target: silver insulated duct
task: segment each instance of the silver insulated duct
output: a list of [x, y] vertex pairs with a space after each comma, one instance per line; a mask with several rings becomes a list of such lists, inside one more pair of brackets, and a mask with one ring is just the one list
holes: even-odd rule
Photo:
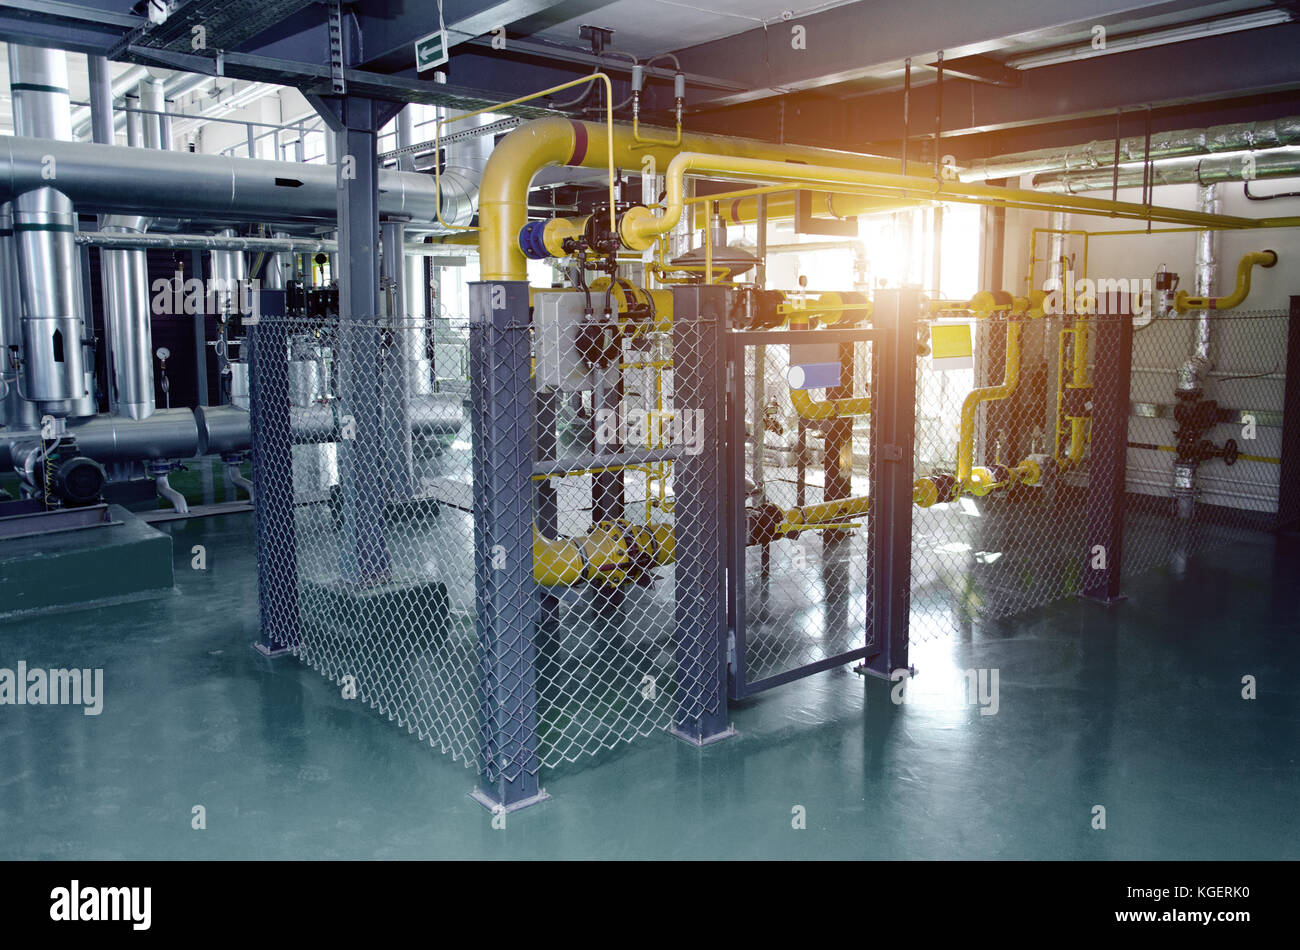
[[[37, 404], [40, 411], [58, 417], [94, 415], [96, 408], [93, 395], [93, 362], [86, 358], [85, 345], [90, 336], [84, 324], [80, 258], [73, 236], [77, 223], [72, 201], [55, 187], [41, 184], [14, 197], [14, 235], [18, 250], [19, 282], [23, 304], [21, 381], [23, 397]], [[66, 53], [10, 44], [8, 50], [15, 136], [69, 142], [71, 132]], [[52, 156], [43, 156], [41, 182], [59, 181], [61, 170]]]
[[[146, 252], [142, 250], [105, 250], [100, 251], [105, 324], [110, 350], [109, 370], [110, 403], [115, 414], [134, 419], [144, 419], [153, 414], [156, 408], [154, 386], [150, 301]], [[111, 233], [142, 234], [150, 223], [148, 217], [110, 216], [104, 220], [103, 230]]]
[[[133, 419], [146, 419], [156, 411], [154, 384], [151, 311], [146, 252], [142, 249], [103, 249], [100, 253], [104, 317], [109, 349], [107, 365], [110, 408], [115, 415]], [[98, 120], [94, 132], [96, 143], [111, 144], [113, 126], [110, 90], [106, 72], [91, 79], [99, 84], [92, 90], [92, 120]], [[108, 233], [140, 236], [149, 228], [151, 218], [135, 215], [109, 215], [101, 220], [101, 230]], [[144, 116], [145, 144], [153, 148], [166, 147], [171, 141], [159, 133], [158, 116]], [[154, 97], [157, 101], [145, 103], [145, 108], [163, 108], [162, 82], [145, 80], [140, 83], [141, 92]]]

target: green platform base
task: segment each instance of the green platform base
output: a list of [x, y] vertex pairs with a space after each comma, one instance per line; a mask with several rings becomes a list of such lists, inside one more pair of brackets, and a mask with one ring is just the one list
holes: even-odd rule
[[108, 517], [112, 524], [0, 540], [0, 619], [29, 614], [97, 606], [163, 596], [172, 592], [174, 583], [172, 537], [152, 527], [122, 506], [108, 505]]

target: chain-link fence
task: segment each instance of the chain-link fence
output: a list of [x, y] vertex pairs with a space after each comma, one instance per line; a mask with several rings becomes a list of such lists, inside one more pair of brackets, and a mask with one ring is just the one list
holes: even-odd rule
[[572, 294], [556, 294], [566, 319], [539, 299], [534, 325], [517, 305], [506, 322], [486, 318], [471, 328], [468, 348], [476, 376], [472, 400], [438, 388], [429, 356], [435, 352], [426, 320], [263, 317], [251, 331], [254, 447], [263, 635], [269, 646], [291, 650], [353, 697], [492, 780], [561, 764], [717, 709], [719, 608], [725, 611], [720, 506], [721, 347], [717, 320], [573, 320]]
[[[928, 482], [914, 514], [911, 636], [914, 642], [966, 629], [972, 622], [1009, 616], [1081, 592], [1107, 553], [1092, 551], [1102, 527], [1097, 500], [1105, 488], [1094, 488], [1094, 396], [1099, 386], [1097, 336], [1109, 320], [1130, 319], [1104, 315], [976, 320], [971, 366], [948, 369], [929, 355], [918, 364], [915, 474]], [[1258, 311], [1134, 317], [1129, 394], [1124, 488], [1111, 500], [1122, 529], [1121, 553], [1124, 576], [1184, 562], [1189, 556], [1272, 529], [1277, 524], [1287, 313]]]

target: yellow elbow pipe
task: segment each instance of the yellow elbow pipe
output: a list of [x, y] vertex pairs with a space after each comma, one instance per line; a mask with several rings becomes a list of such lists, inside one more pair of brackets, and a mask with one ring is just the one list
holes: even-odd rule
[[[874, 171], [897, 170], [895, 159], [800, 146], [782, 146], [755, 140], [689, 133], [683, 133], [680, 145], [637, 142], [629, 125], [614, 126], [612, 143], [603, 123], [552, 117], [528, 121], [504, 137], [491, 153], [480, 182], [479, 223], [484, 236], [481, 245], [481, 272], [483, 280], [527, 280], [526, 258], [518, 243], [519, 232], [527, 221], [527, 191], [534, 176], [545, 167], [560, 165], [604, 168], [608, 160], [608, 147], [612, 144], [614, 165], [626, 168], [642, 168], [647, 156], [652, 156], [657, 168], [666, 169], [679, 151], [688, 150], [727, 156], [748, 156], [781, 160], [780, 167], [797, 168], [790, 160]], [[641, 228], [649, 233], [648, 241], [672, 228], [653, 230], [648, 226], [655, 216], [648, 213], [641, 221]], [[929, 166], [918, 163], [908, 167], [917, 175], [929, 174]], [[837, 203], [835, 213], [843, 213]], [[673, 223], [680, 217], [680, 206]]]
[[963, 487], [982, 494], [992, 485], [985, 485], [983, 478], [977, 482], [972, 479], [973, 449], [976, 411], [983, 402], [1003, 400], [1014, 393], [1018, 385], [1020, 366], [1020, 323], [1012, 321], [1007, 324], [1006, 354], [1003, 383], [997, 386], [977, 388], [968, 394], [962, 405], [959, 435], [957, 473], [958, 482]]
[[1192, 297], [1184, 290], [1179, 290], [1175, 296], [1174, 306], [1177, 312], [1184, 313], [1194, 310], [1222, 310], [1234, 308], [1244, 302], [1250, 292], [1252, 269], [1256, 266], [1270, 268], [1276, 265], [1279, 256], [1272, 249], [1248, 253], [1241, 258], [1237, 267], [1236, 285], [1232, 293], [1222, 297]]
[[806, 390], [791, 389], [790, 393], [793, 406], [798, 414], [803, 418], [811, 421], [871, 414], [871, 399], [867, 397], [855, 397], [814, 401]]

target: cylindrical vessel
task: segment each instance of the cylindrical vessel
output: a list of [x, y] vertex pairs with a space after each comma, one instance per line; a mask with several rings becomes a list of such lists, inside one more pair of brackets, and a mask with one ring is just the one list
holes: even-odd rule
[[[78, 225], [71, 200], [49, 182], [63, 182], [66, 172], [52, 155], [45, 152], [39, 157], [40, 177], [14, 199], [14, 230], [17, 246], [24, 321], [21, 334], [23, 397], [37, 404], [38, 411], [60, 417], [93, 415], [95, 411], [93, 364], [82, 296], [80, 257], [72, 236]], [[8, 51], [15, 137], [66, 142], [72, 138], [66, 54], [61, 51], [9, 44]]]
[[[110, 404], [114, 412], [133, 419], [145, 419], [154, 412], [155, 406], [151, 321], [151, 299], [149, 291], [146, 253], [142, 250], [105, 250], [100, 250], [105, 323], [108, 339], [110, 358], [108, 364]], [[103, 230], [118, 233], [142, 233], [148, 226], [148, 218], [109, 215], [103, 223]]]

